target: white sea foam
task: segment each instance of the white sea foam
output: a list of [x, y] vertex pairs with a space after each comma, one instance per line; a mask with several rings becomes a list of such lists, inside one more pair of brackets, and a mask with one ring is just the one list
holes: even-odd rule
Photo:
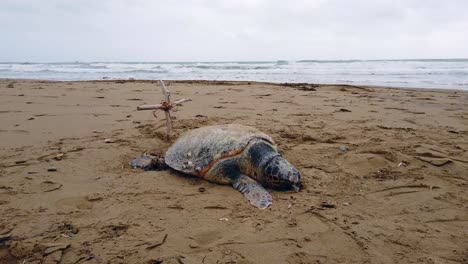
[[360, 85], [375, 85], [404, 87], [461, 89], [468, 90], [468, 59], [442, 59], [438, 60], [365, 60], [331, 61], [304, 60], [296, 61], [218, 62], [179, 62], [175, 63], [153, 62], [96, 62], [84, 63], [80, 62], [66, 63], [0, 63], [0, 78], [59, 80], [87, 80], [114, 79], [175, 79], [238, 80], [280, 82], [338, 83]]

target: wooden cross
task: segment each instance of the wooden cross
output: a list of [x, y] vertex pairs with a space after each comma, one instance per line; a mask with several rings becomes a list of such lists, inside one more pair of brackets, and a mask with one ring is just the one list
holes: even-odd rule
[[182, 105], [182, 103], [192, 100], [188, 98], [185, 98], [178, 100], [173, 103], [171, 102], [170, 97], [170, 93], [162, 80], [159, 81], [161, 88], [162, 92], [164, 96], [165, 100], [162, 100], [160, 104], [150, 105], [142, 105], [137, 107], [138, 112], [139, 111], [144, 110], [151, 110], [155, 111], [153, 113], [157, 110], [162, 110], [165, 112], [167, 129], [167, 139], [170, 139], [171, 137], [173, 127], [172, 122], [172, 118], [170, 112], [173, 109], [174, 105]]

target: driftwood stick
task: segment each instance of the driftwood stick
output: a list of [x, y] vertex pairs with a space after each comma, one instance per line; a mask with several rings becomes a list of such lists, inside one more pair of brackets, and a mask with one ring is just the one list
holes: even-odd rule
[[165, 100], [169, 105], [170, 103], [170, 93], [167, 89], [163, 81], [161, 80], [159, 81], [161, 88], [161, 89], [164, 95], [165, 99]]
[[139, 111], [144, 110], [153, 110], [162, 109], [162, 104], [157, 104], [155, 105], [142, 105], [137, 107], [138, 112]]
[[163, 102], [163, 105], [167, 105], [168, 106], [167, 108], [169, 109], [164, 109], [166, 118], [167, 132], [167, 139], [170, 139], [171, 137], [173, 127], [172, 124], [172, 120], [169, 110], [170, 112], [171, 105], [172, 107], [170, 100], [170, 93], [167, 89], [163, 81], [161, 79], [159, 82], [163, 93], [165, 98], [165, 102]]
[[187, 98], [185, 98], [178, 100], [173, 103], [171, 102], [170, 97], [170, 93], [161, 79], [159, 82], [165, 100], [162, 100], [160, 104], [146, 105], [142, 105], [137, 107], [137, 111], [144, 110], [154, 110], [153, 114], [154, 115], [156, 111], [155, 110], [162, 110], [165, 112], [167, 131], [167, 139], [170, 139], [172, 133], [173, 127], [171, 114], [170, 112], [174, 106], [175, 105], [180, 105], [185, 102], [191, 101], [191, 99]]
[[182, 103], [192, 101], [190, 98], [185, 98], [178, 100], [173, 103], [176, 105], [182, 105]]
[[169, 111], [165, 111], [166, 118], [167, 132], [167, 139], [170, 139], [172, 135], [172, 130], [173, 128], [172, 123], [172, 119], [171, 115]]
[[[138, 112], [139, 111], [144, 110], [155, 110], [159, 109], [163, 110], [163, 105], [161, 104], [156, 104], [154, 105], [142, 105], [137, 107]], [[182, 105], [184, 102], [193, 101], [189, 98], [185, 98], [178, 100], [173, 103], [175, 105]]]

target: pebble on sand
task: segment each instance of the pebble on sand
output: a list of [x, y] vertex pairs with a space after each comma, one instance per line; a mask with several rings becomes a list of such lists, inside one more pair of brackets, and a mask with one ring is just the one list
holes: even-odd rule
[[56, 160], [62, 160], [65, 154], [61, 153], [57, 154], [54, 158]]

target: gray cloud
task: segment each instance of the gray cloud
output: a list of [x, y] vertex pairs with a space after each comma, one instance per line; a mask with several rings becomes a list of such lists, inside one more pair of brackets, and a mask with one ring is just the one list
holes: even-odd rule
[[468, 1], [462, 0], [435, 1], [397, 0], [360, 0], [350, 1], [340, 0], [290, 1], [266, 0], [209, 1], [205, 0], [179, 1], [161, 0], [157, 1], [145, 0], [83, 0], [79, 1], [63, 0], [1, 0], [0, 15], [0, 61], [158, 61], [227, 60], [334, 59], [423, 58], [443, 58], [468, 57], [468, 15]]

